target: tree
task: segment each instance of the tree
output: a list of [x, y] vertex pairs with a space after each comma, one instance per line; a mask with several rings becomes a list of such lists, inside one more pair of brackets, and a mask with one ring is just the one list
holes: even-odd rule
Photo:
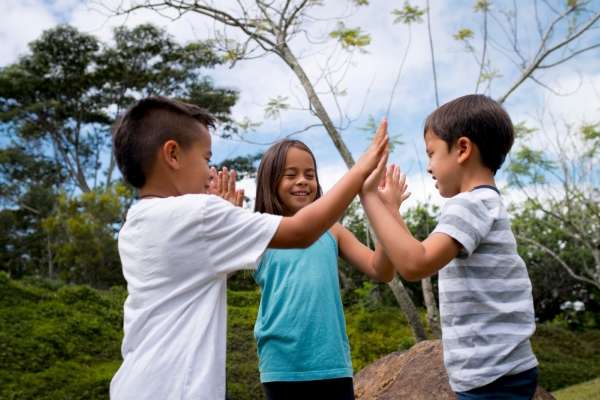
[[[561, 308], [566, 302], [583, 301], [587, 310], [600, 307], [597, 296], [600, 292], [588, 283], [574, 278], [563, 265], [567, 265], [574, 274], [581, 274], [589, 266], [594, 264], [591, 251], [578, 240], [574, 240], [556, 220], [552, 215], [541, 210], [536, 202], [526, 201], [517, 207], [513, 207], [512, 214], [512, 225], [518, 239], [519, 247], [519, 253], [526, 263], [533, 286], [533, 294], [536, 318], [541, 322], [551, 320], [563, 312]], [[573, 207], [571, 212], [576, 212], [580, 207]], [[553, 212], [560, 212], [561, 206]]]
[[[120, 26], [114, 32], [114, 45], [108, 45], [65, 24], [46, 31], [30, 45], [30, 53], [23, 56], [16, 62], [0, 69], [0, 118], [2, 141], [0, 152], [0, 217], [3, 222], [0, 237], [2, 268], [16, 276], [38, 274], [101, 286], [122, 282], [116, 254], [116, 228], [123, 218], [123, 206], [133, 198], [133, 192], [124, 189], [114, 178], [114, 162], [110, 145], [111, 127], [117, 115], [141, 96], [165, 95], [196, 103], [209, 109], [221, 123], [218, 133], [226, 137], [237, 128], [229, 112], [238, 98], [234, 90], [216, 87], [204, 71], [222, 62], [208, 40], [180, 45], [163, 30], [150, 25], [141, 25], [131, 29]], [[89, 264], [81, 257], [89, 257]]]
[[[216, 36], [221, 39], [228, 56], [232, 61], [259, 56], [268, 53], [274, 54], [284, 61], [298, 79], [306, 94], [309, 105], [308, 110], [318, 118], [348, 167], [354, 165], [354, 160], [342, 138], [340, 132], [343, 128], [343, 112], [336, 99], [343, 92], [332, 78], [331, 71], [324, 70], [320, 77], [311, 81], [296, 54], [290, 46], [292, 39], [306, 31], [308, 24], [321, 20], [313, 14], [324, 2], [306, 0], [271, 2], [260, 1], [238, 1], [232, 9], [209, 1], [187, 0], [142, 0], [111, 11], [117, 14], [128, 14], [140, 9], [149, 9], [176, 19], [187, 13], [200, 14], [220, 23], [223, 28]], [[504, 29], [509, 41], [508, 53], [512, 51], [520, 62], [518, 76], [499, 99], [502, 103], [528, 79], [547, 87], [535, 74], [540, 69], [550, 69], [600, 45], [595, 43], [589, 44], [580, 40], [596, 23], [600, 17], [600, 11], [593, 10], [591, 1], [569, 1], [562, 7], [554, 7], [548, 2], [544, 2], [549, 12], [536, 14], [537, 27], [540, 34], [539, 48], [529, 58], [522, 50], [517, 27], [518, 8], [515, 2], [512, 10], [500, 8], [495, 14], [490, 0], [478, 0], [475, 4], [474, 11], [483, 15], [484, 23], [483, 48], [480, 56], [476, 61], [480, 67], [476, 85], [476, 91], [487, 81], [486, 91], [491, 91], [491, 81], [500, 76], [491, 60], [488, 42], [498, 46], [500, 55], [506, 54], [502, 46], [492, 42], [489, 32], [488, 18], [494, 19], [499, 14], [506, 21], [499, 24], [499, 30]], [[344, 49], [361, 51], [370, 41], [370, 36], [359, 28], [346, 27], [342, 16], [330, 37], [338, 41]], [[314, 84], [324, 79], [340, 114], [340, 123], [336, 126], [322, 102]], [[423, 11], [406, 1], [403, 9], [393, 11], [394, 17], [409, 25], [420, 21]], [[391, 285], [392, 290], [397, 293], [401, 308], [409, 315], [414, 314], [414, 306], [408, 299], [400, 281], [394, 280]], [[427, 1], [427, 16], [436, 103], [439, 103], [429, 4]], [[457, 39], [469, 44], [468, 50], [473, 54], [478, 54], [475, 47], [467, 41], [475, 37], [472, 30], [465, 28], [460, 30]], [[225, 27], [232, 27], [247, 37], [242, 44], [227, 38]], [[285, 97], [280, 97], [269, 107], [276, 111], [288, 108]], [[423, 331], [419, 320], [408, 318], [416, 333]], [[367, 5], [368, 1], [356, 0], [350, 3], [358, 6]], [[431, 284], [424, 284], [424, 289], [431, 292]], [[538, 2], [534, 2], [537, 11]], [[328, 66], [331, 58], [325, 62]]]
[[132, 29], [121, 27], [114, 31], [115, 46], [101, 44], [94, 36], [81, 33], [72, 27], [63, 25], [44, 32], [41, 37], [30, 44], [31, 54], [23, 56], [15, 63], [0, 69], [0, 122], [8, 125], [7, 131], [12, 142], [28, 148], [36, 158], [51, 158], [68, 176], [65, 189], [75, 188], [85, 193], [102, 186], [108, 187], [112, 181], [114, 161], [106, 156], [110, 151], [110, 128], [117, 115], [138, 98], [150, 95], [167, 95], [195, 103], [210, 109], [224, 125], [222, 131], [225, 135], [235, 128], [228, 112], [237, 99], [237, 92], [227, 89], [215, 88], [211, 80], [203, 74], [203, 69], [213, 67], [222, 61], [213, 51], [211, 42], [197, 42], [181, 45], [164, 31], [151, 25], [141, 25]]
[[66, 179], [65, 175], [53, 160], [46, 158], [36, 158], [29, 153], [26, 147], [14, 145], [0, 150], [0, 203], [2, 207], [0, 211], [1, 226], [0, 233], [1, 262], [2, 270], [9, 272], [17, 278], [27, 274], [40, 274], [52, 276], [53, 267], [51, 250], [49, 246], [49, 239], [42, 229], [42, 222], [52, 211], [56, 203], [56, 197], [59, 189]]
[[[553, 121], [554, 133], [542, 124], [542, 132], [546, 132], [542, 149], [537, 148], [531, 138], [535, 130], [519, 124], [520, 145], [513, 153], [509, 167], [510, 183], [526, 196], [525, 210], [536, 210], [538, 221], [534, 226], [549, 233], [548, 237], [541, 237], [526, 227], [521, 227], [517, 238], [532, 251], [541, 252], [564, 269], [572, 279], [600, 289], [600, 123], [584, 124], [577, 129], [568, 123], [560, 127]], [[576, 249], [578, 257], [566, 256], [565, 246]]]
[[[355, 162], [338, 129], [323, 104], [314, 85], [309, 78], [296, 55], [290, 47], [290, 40], [303, 32], [303, 24], [310, 20], [319, 20], [309, 13], [323, 4], [319, 1], [311, 0], [293, 1], [289, 0], [280, 3], [257, 1], [245, 2], [237, 2], [238, 9], [233, 13], [208, 1], [196, 1], [144, 0], [139, 3], [112, 11], [118, 14], [128, 14], [140, 9], [150, 9], [161, 13], [172, 11], [175, 19], [186, 13], [197, 13], [208, 17], [224, 25], [238, 29], [248, 37], [244, 43], [238, 43], [227, 38], [225, 31], [217, 35], [225, 49], [228, 58], [233, 61], [256, 56], [257, 51], [263, 54], [273, 53], [283, 60], [299, 80], [306, 94], [309, 103], [308, 110], [319, 119], [349, 169]], [[347, 51], [359, 50], [369, 44], [371, 38], [359, 28], [349, 28], [341, 21], [331, 33], [330, 38], [334, 39]], [[424, 331], [413, 303], [398, 279], [394, 279], [390, 285], [402, 309], [406, 314], [418, 340], [425, 340]], [[272, 113], [287, 108], [284, 97], [276, 100], [271, 106]], [[327, 71], [322, 76], [333, 94], [339, 94]], [[354, 0], [349, 3], [359, 6], [366, 5], [368, 1]], [[342, 121], [343, 111], [338, 107]]]

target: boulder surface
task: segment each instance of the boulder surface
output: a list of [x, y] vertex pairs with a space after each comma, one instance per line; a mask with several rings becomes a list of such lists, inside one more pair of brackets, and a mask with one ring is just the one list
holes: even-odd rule
[[[408, 351], [392, 353], [370, 364], [360, 371], [354, 378], [356, 400], [457, 400], [449, 385], [448, 377], [443, 364], [442, 346], [440, 340], [430, 340], [421, 342], [415, 345]], [[555, 398], [542, 388], [538, 387], [534, 400], [551, 400]]]

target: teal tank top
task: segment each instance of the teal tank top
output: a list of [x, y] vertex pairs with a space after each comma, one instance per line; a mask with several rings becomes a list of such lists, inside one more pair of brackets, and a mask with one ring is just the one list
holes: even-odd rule
[[265, 252], [254, 275], [256, 281], [261, 289], [262, 295], [254, 330], [257, 346], [261, 382], [284, 381], [300, 381], [352, 377], [352, 366], [338, 279], [337, 260], [338, 249], [336, 240], [329, 230], [307, 249], [270, 249]]

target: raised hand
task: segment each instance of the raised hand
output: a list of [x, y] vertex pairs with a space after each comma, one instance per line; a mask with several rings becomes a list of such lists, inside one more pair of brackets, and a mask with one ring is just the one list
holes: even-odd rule
[[380, 124], [370, 146], [367, 150], [356, 163], [355, 168], [357, 168], [363, 173], [365, 178], [371, 174], [378, 166], [383, 157], [387, 158], [389, 148], [387, 128], [388, 124], [385, 118]]
[[402, 173], [397, 165], [392, 164], [388, 167], [386, 172], [382, 179], [378, 188], [378, 193], [380, 198], [386, 207], [387, 207], [391, 210], [398, 210], [403, 201], [409, 197], [411, 193], [407, 192], [406, 175]]
[[360, 193], [364, 195], [369, 192], [378, 192], [378, 188], [381, 186], [381, 182], [385, 181], [386, 173], [386, 165], [388, 158], [388, 153], [386, 152], [380, 160], [376, 167], [365, 180], [361, 188]]
[[225, 167], [217, 173], [216, 167], [211, 167], [209, 174], [210, 180], [208, 192], [209, 194], [213, 194], [219, 196], [237, 206], [242, 206], [244, 198], [244, 189], [236, 190], [236, 184], [237, 174], [235, 170], [230, 171]]

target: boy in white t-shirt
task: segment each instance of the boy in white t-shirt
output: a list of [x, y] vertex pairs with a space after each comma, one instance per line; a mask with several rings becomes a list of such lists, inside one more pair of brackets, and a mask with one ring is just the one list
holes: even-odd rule
[[139, 101], [120, 119], [113, 136], [114, 154], [124, 179], [139, 190], [140, 200], [130, 208], [118, 239], [119, 251], [129, 294], [124, 306], [124, 337], [122, 345], [123, 363], [111, 382], [110, 394], [112, 399], [223, 399], [225, 395], [226, 285], [227, 274], [238, 269], [253, 268], [267, 247], [277, 248], [308, 247], [337, 221], [369, 175], [384, 168], [387, 157], [387, 124], [383, 122], [370, 147], [349, 172], [324, 196], [290, 218], [256, 213], [235, 206], [218, 196], [208, 195], [210, 175], [211, 139], [208, 128], [213, 127], [214, 119], [204, 110], [196, 106], [161, 97], [151, 97]]

